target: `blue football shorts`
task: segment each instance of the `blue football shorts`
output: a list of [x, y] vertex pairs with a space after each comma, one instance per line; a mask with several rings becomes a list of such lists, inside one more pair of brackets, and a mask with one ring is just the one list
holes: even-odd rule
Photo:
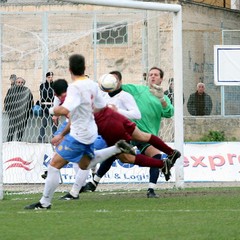
[[77, 163], [80, 162], [81, 158], [85, 155], [89, 156], [90, 160], [94, 158], [94, 143], [90, 144], [85, 144], [81, 143], [74, 138], [68, 134], [69, 135], [66, 135], [61, 143], [55, 149], [58, 154], [64, 159], [69, 162], [73, 162]]
[[94, 149], [97, 150], [103, 149], [108, 147], [105, 141], [102, 137], [103, 136], [99, 135], [98, 136], [94, 143]]
[[[94, 149], [97, 150], [103, 149], [107, 147], [107, 145], [105, 141], [102, 137], [103, 136], [99, 135], [98, 136], [95, 141], [94, 144]], [[55, 136], [61, 133], [65, 128], [68, 123], [69, 122], [65, 121], [58, 127], [58, 129], [53, 135]]]

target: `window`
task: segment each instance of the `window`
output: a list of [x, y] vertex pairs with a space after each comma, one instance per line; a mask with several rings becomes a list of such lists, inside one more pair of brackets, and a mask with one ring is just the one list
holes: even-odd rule
[[100, 44], [126, 44], [128, 41], [127, 27], [127, 23], [116, 24], [112, 23], [97, 23], [97, 43]]

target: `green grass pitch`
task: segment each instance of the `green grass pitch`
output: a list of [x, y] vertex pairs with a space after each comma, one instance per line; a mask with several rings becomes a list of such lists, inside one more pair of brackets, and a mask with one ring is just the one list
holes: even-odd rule
[[178, 190], [171, 189], [157, 190], [161, 197], [157, 199], [150, 199], [146, 198], [146, 191], [123, 191], [82, 193], [79, 200], [68, 201], [58, 200], [62, 193], [55, 193], [51, 210], [24, 210], [24, 206], [36, 202], [40, 199], [41, 194], [5, 194], [3, 199], [0, 203], [0, 214], [1, 240], [11, 240], [15, 239], [32, 240], [59, 240], [63, 239], [72, 240], [107, 240], [111, 239], [116, 240], [206, 240], [227, 240], [240, 239], [240, 189], [236, 187], [220, 188], [193, 188]]

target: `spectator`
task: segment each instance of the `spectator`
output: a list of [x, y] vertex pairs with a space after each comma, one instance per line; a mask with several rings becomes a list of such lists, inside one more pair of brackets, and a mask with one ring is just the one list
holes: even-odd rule
[[4, 100], [4, 107], [6, 112], [7, 112], [9, 119], [9, 128], [7, 137], [7, 141], [13, 141], [13, 138], [16, 131], [16, 137], [17, 141], [21, 141], [27, 124], [27, 122], [30, 116], [31, 110], [33, 106], [34, 102], [33, 100], [33, 96], [30, 90], [30, 89], [25, 86], [25, 81], [22, 77], [18, 77], [15, 82], [15, 85], [12, 85], [8, 91]]
[[48, 72], [46, 75], [46, 81], [40, 85], [40, 105], [43, 111], [43, 115], [41, 119], [41, 121], [40, 134], [38, 138], [38, 142], [41, 143], [48, 142], [46, 138], [46, 129], [48, 125], [48, 121], [50, 123], [52, 134], [57, 130], [57, 126], [53, 123], [51, 116], [49, 114], [49, 108], [53, 106], [54, 96], [54, 92], [52, 88], [53, 80], [53, 72]]
[[200, 83], [197, 84], [197, 90], [196, 92], [191, 94], [188, 100], [187, 105], [188, 112], [193, 116], [199, 116], [210, 115], [212, 110], [212, 100], [210, 96], [206, 93], [205, 92], [205, 84], [200, 82]]

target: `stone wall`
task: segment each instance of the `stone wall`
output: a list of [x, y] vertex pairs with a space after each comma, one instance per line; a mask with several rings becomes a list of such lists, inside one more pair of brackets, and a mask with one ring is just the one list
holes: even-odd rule
[[200, 141], [201, 138], [209, 133], [209, 131], [213, 131], [224, 132], [225, 137], [227, 141], [240, 141], [240, 118], [238, 117], [231, 117], [231, 118], [216, 116], [213, 117], [211, 116], [207, 117], [184, 117], [184, 137], [185, 141]]
[[[237, 117], [220, 117], [221, 101], [220, 87], [215, 86], [213, 80], [213, 68], [214, 64], [213, 53], [213, 46], [221, 44], [222, 40], [221, 38], [223, 29], [240, 29], [240, 16], [239, 11], [228, 10], [224, 9], [208, 7], [192, 3], [184, 3], [183, 8], [183, 81], [185, 102], [184, 107], [184, 119], [185, 139], [198, 140], [203, 135], [207, 133], [211, 130], [220, 131], [224, 129], [226, 136], [231, 136], [239, 139], [239, 121]], [[187, 111], [186, 106], [187, 101], [190, 94], [195, 91], [196, 85], [199, 81], [203, 81], [206, 85], [207, 91], [212, 97], [214, 106], [212, 116], [200, 118], [190, 117]], [[100, 9], [100, 7], [83, 5], [69, 5], [19, 6], [0, 6], [1, 12], [6, 12], [10, 14], [16, 12], [36, 13], [66, 11], [88, 11]], [[38, 82], [31, 85], [31, 78], [21, 62], [14, 62], [15, 55], [11, 55], [6, 59], [11, 63], [12, 69], [4, 68], [2, 71], [4, 95], [9, 85], [8, 77], [14, 72], [13, 69], [18, 69], [21, 76], [28, 75], [27, 85], [32, 87], [35, 98], [37, 101], [39, 84], [42, 80], [42, 73], [39, 69], [36, 73]], [[59, 59], [58, 64], [54, 63], [59, 77], [64, 75], [68, 76], [66, 65], [67, 53], [72, 51], [74, 47], [79, 48], [78, 44], [73, 43], [69, 48], [59, 49], [63, 52], [62, 56], [66, 58]], [[56, 32], [62, 28], [61, 18], [59, 18], [55, 30], [51, 29]], [[38, 63], [36, 59], [32, 59], [35, 61], [31, 68], [35, 68]], [[32, 23], [33, 19], [29, 18], [28, 23]], [[14, 14], [8, 19], [14, 19]], [[71, 22], [64, 27], [71, 26]], [[109, 66], [116, 66], [109, 63]], [[25, 43], [27, 47], [28, 42]], [[23, 52], [18, 54], [25, 54]], [[129, 66], [131, 64], [125, 63]]]

